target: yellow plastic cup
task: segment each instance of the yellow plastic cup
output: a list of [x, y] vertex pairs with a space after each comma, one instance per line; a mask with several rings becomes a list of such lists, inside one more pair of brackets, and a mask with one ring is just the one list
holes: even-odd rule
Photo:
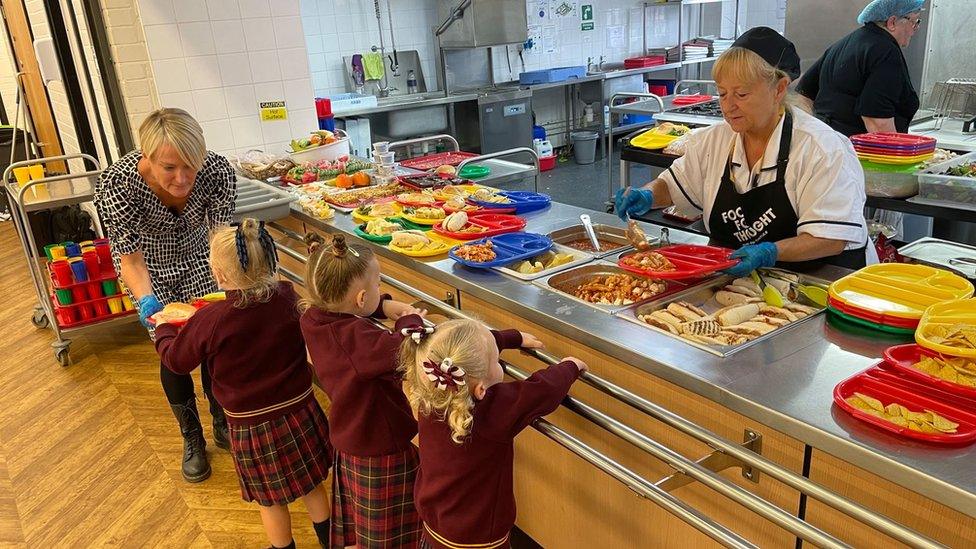
[[30, 167], [26, 166], [13, 168], [14, 175], [19, 186], [22, 187], [26, 185], [30, 180], [31, 176]]
[[57, 245], [51, 247], [50, 251], [52, 260], [59, 259], [66, 259], [66, 251], [64, 245]]
[[121, 298], [124, 310], [128, 311], [129, 310], [133, 310], [134, 306], [130, 298], [126, 295]]
[[34, 164], [29, 166], [28, 165], [30, 180], [39, 180], [45, 178], [45, 172], [43, 164]]
[[112, 314], [116, 314], [120, 313], [124, 310], [123, 301], [122, 297], [115, 297], [107, 300], [110, 311]]

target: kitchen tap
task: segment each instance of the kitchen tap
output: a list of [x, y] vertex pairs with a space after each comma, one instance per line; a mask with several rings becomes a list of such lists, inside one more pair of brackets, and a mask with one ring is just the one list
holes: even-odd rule
[[605, 63], [603, 54], [599, 58], [599, 63], [598, 68], [599, 72], [604, 72], [604, 63]]
[[594, 57], [590, 56], [587, 59], [587, 72], [594, 72], [593, 69], [593, 58]]

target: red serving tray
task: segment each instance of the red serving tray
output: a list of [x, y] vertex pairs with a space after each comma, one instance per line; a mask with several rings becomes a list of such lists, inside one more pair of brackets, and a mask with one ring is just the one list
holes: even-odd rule
[[[197, 299], [190, 304], [198, 310], [210, 304], [211, 303], [201, 299]], [[173, 321], [166, 323], [177, 327], [181, 327], [187, 323], [189, 319], [185, 320]], [[156, 322], [152, 315], [147, 319], [147, 323], [155, 327]]]
[[658, 271], [646, 270], [627, 265], [623, 262], [623, 258], [618, 260], [618, 266], [622, 269], [640, 275], [663, 279], [677, 280], [699, 278], [736, 265], [740, 260], [728, 258], [734, 250], [714, 246], [692, 245], [673, 245], [652, 250], [666, 257], [678, 268], [674, 271]]
[[474, 240], [522, 230], [526, 225], [526, 221], [518, 216], [494, 213], [476, 213], [469, 215], [469, 224], [485, 228], [485, 232], [473, 233], [451, 232], [442, 228], [442, 221], [433, 227], [434, 232], [453, 239], [462, 240]]
[[873, 312], [850, 305], [841, 302], [828, 295], [828, 302], [830, 306], [845, 314], [852, 316], [878, 324], [896, 328], [909, 329], [917, 329], [920, 319], [906, 319], [885, 314]]
[[888, 148], [894, 147], [901, 148], [916, 148], [928, 146], [933, 146], [937, 143], [934, 138], [923, 136], [892, 132], [876, 132], [855, 135], [850, 137], [852, 143], [873, 146], [882, 146]]
[[624, 59], [624, 65], [626, 69], [637, 68], [643, 68], [656, 66], [666, 64], [666, 56], [662, 55], [650, 55], [648, 56], [643, 56]]
[[[834, 402], [837, 406], [857, 419], [887, 431], [904, 437], [937, 444], [950, 444], [954, 445], [969, 444], [976, 440], [976, 401], [958, 397], [913, 381], [909, 378], [899, 375], [900, 370], [892, 372], [885, 367], [887, 363], [883, 361], [868, 369], [846, 379], [835, 386], [833, 393]], [[871, 415], [848, 404], [845, 399], [855, 392], [860, 392], [878, 399], [886, 406], [892, 402], [897, 402], [917, 412], [929, 409], [960, 425], [955, 434], [933, 434], [917, 432]]]
[[870, 145], [864, 145], [855, 143], [854, 146], [855, 151], [868, 154], [894, 156], [917, 156], [929, 154], [933, 154], [936, 147], [916, 148], [887, 148]]
[[672, 105], [684, 106], [691, 105], [713, 100], [715, 98], [710, 95], [700, 95], [684, 95], [676, 96], [672, 101]]
[[437, 168], [442, 165], [447, 165], [456, 166], [466, 159], [478, 156], [477, 154], [463, 151], [453, 151], [433, 154], [401, 161], [400, 165], [408, 168], [425, 171]]
[[884, 351], [884, 356], [888, 365], [921, 382], [943, 390], [947, 392], [970, 398], [976, 399], [976, 388], [956, 384], [929, 374], [912, 366], [924, 355], [932, 357], [942, 357], [940, 354], [915, 344], [906, 344], [890, 347]]

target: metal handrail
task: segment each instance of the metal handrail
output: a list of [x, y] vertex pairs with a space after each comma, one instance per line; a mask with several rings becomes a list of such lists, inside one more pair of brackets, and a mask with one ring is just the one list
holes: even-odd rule
[[436, 142], [446, 140], [452, 143], [455, 152], [460, 150], [459, 143], [455, 137], [447, 134], [440, 134], [432, 136], [422, 137], [399, 141], [389, 143], [389, 148], [391, 149], [410, 146], [418, 144]]
[[[724, 526], [716, 522], [655, 484], [586, 444], [544, 419], [538, 418], [532, 424], [533, 428], [623, 484], [640, 496], [657, 504], [667, 511], [726, 547], [738, 549], [752, 549], [758, 547]], [[304, 284], [304, 278], [284, 267], [279, 267], [279, 273], [295, 283]], [[296, 259], [303, 257], [298, 253], [276, 244], [279, 250]], [[515, 369], [509, 363], [501, 362], [507, 370]], [[378, 321], [369, 319], [378, 326], [385, 327]]]
[[[608, 200], [612, 201], [615, 195], [613, 179], [612, 175], [613, 171], [613, 144], [614, 140], [613, 135], [613, 109], [618, 99], [641, 98], [656, 100], [659, 106], [660, 112], [664, 112], [666, 110], [664, 102], [660, 96], [651, 93], [633, 92], [620, 92], [612, 95], [608, 103], [609, 109], [609, 119], [608, 152], [607, 156], [608, 162]], [[621, 184], [624, 183], [622, 178]]]
[[535, 169], [535, 174], [534, 178], [535, 182], [534, 187], [536, 193], [539, 189], [540, 165], [538, 153], [532, 148], [526, 147], [518, 147], [516, 148], [508, 149], [485, 154], [470, 158], [465, 159], [458, 165], [457, 170], [459, 173], [468, 164], [491, 159], [496, 159], [523, 153], [529, 154], [532, 157]]
[[[665, 408], [651, 402], [590, 372], [585, 372], [579, 377], [583, 382], [628, 405], [690, 436], [730, 455], [750, 466], [809, 496], [814, 498], [880, 532], [912, 547], [935, 548], [945, 546], [857, 503], [829, 491], [818, 484], [724, 438]], [[822, 546], [844, 546], [842, 542], [824, 533], [800, 519], [787, 514], [789, 518], [782, 516], [783, 510], [747, 491], [748, 496], [732, 495], [742, 489], [685, 457], [585, 404], [568, 397], [565, 403], [568, 408], [661, 459], [676, 469], [697, 480], [801, 537]], [[446, 316], [474, 320], [462, 311], [441, 302], [434, 297], [381, 273], [381, 282], [435, 307]], [[524, 349], [522, 351], [550, 366], [561, 361], [544, 351]], [[277, 247], [296, 260], [308, 261], [300, 254], [276, 243]], [[513, 373], [521, 373], [509, 365]]]

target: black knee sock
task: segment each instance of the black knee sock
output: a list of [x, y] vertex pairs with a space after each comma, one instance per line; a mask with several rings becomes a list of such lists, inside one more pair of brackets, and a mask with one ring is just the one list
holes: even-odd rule
[[296, 545], [293, 539], [289, 544], [283, 547], [278, 547], [272, 544], [272, 549], [296, 549]]
[[328, 547], [330, 540], [330, 520], [326, 519], [325, 521], [319, 522], [313, 522], [313, 527], [321, 546], [324, 548]]

